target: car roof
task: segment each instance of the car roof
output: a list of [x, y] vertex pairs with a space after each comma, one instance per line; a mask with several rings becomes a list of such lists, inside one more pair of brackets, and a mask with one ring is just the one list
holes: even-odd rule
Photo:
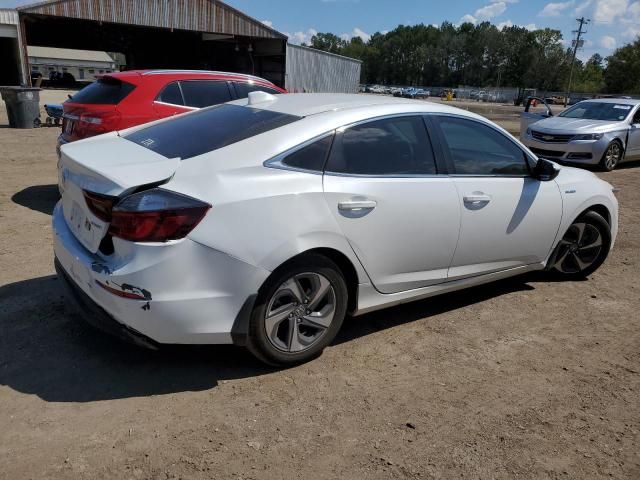
[[601, 98], [597, 99], [586, 99], [581, 102], [598, 103], [607, 103], [623, 105], [636, 105], [640, 104], [640, 99], [616, 98]]
[[[305, 117], [330, 112], [344, 112], [357, 109], [377, 109], [385, 106], [385, 110], [393, 110], [399, 113], [403, 111], [412, 112], [420, 111], [426, 113], [446, 113], [465, 114], [475, 117], [475, 115], [457, 108], [421, 100], [413, 100], [387, 96], [364, 94], [305, 93], [272, 96], [272, 100], [251, 104], [252, 108], [267, 110], [301, 117]], [[231, 103], [244, 106], [248, 105], [248, 99], [242, 99]]]

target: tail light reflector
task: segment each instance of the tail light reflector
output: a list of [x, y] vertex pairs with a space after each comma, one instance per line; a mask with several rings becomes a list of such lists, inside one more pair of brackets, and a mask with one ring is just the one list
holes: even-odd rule
[[101, 220], [105, 222], [110, 222], [111, 220], [112, 209], [114, 204], [118, 199], [115, 197], [107, 196], [87, 191], [83, 191], [86, 203], [90, 211]]

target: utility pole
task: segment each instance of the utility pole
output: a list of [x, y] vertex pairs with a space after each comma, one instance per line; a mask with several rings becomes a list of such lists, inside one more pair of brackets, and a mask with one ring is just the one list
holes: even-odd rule
[[581, 40], [581, 36], [587, 32], [583, 28], [586, 24], [590, 23], [590, 20], [583, 17], [576, 19], [579, 24], [578, 30], [574, 30], [572, 33], [576, 34], [576, 39], [574, 40], [572, 58], [570, 70], [570, 74], [566, 93], [564, 103], [564, 107], [566, 107], [568, 102], [571, 91], [573, 71], [578, 48], [582, 47]]

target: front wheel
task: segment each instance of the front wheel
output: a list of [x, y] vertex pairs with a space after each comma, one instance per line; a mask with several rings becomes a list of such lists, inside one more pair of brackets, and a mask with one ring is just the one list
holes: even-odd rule
[[288, 366], [303, 363], [320, 355], [325, 347], [334, 339], [342, 324], [346, 313], [348, 291], [343, 275], [335, 263], [322, 255], [310, 254], [295, 259], [274, 271], [260, 291], [250, 320], [249, 329], [248, 348], [257, 358], [268, 364], [280, 366]]
[[575, 278], [584, 278], [597, 270], [605, 260], [608, 255], [611, 243], [611, 233], [609, 223], [600, 215], [592, 210], [580, 216], [572, 223], [557, 246], [551, 259], [552, 269], [559, 274], [568, 279]]
[[601, 166], [604, 171], [613, 171], [622, 159], [623, 150], [621, 144], [617, 141], [613, 141], [607, 148], [601, 160]]

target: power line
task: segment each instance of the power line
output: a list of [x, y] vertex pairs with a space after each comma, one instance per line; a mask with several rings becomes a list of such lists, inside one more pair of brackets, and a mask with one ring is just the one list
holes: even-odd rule
[[565, 96], [564, 106], [566, 107], [571, 91], [573, 72], [576, 57], [578, 48], [581, 48], [584, 43], [584, 40], [581, 44], [581, 38], [583, 34], [586, 34], [586, 30], [582, 30], [584, 26], [590, 23], [591, 20], [580, 17], [582, 18], [576, 19], [579, 24], [579, 29], [572, 32], [576, 34], [576, 38], [573, 42], [573, 49], [571, 65], [569, 79], [567, 88], [567, 92]]

